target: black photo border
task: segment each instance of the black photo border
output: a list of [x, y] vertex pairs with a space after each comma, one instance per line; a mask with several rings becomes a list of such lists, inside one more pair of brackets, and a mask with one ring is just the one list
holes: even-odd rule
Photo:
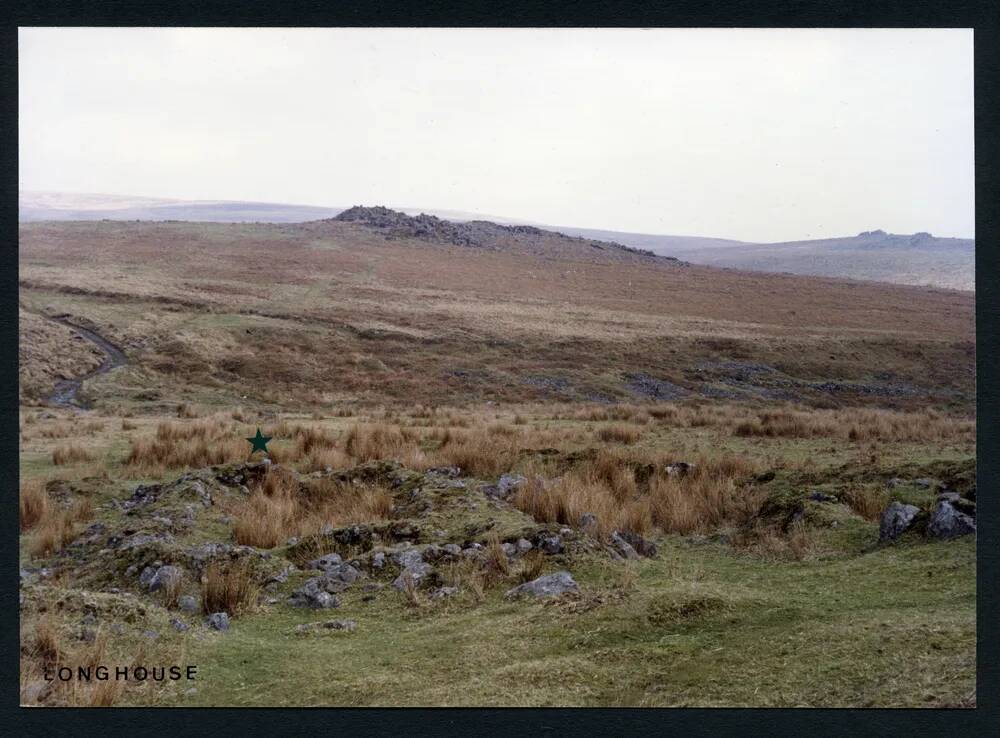
[[[642, 2], [481, 2], [362, 2], [195, 0], [128, 2], [121, 0], [17, 0], [3, 5], [4, 22], [0, 30], [0, 80], [3, 104], [0, 114], [2, 187], [0, 266], [0, 334], [4, 342], [0, 396], [2, 407], [2, 488], [7, 496], [0, 522], [0, 645], [3, 655], [0, 689], [0, 733], [11, 735], [258, 735], [302, 734], [431, 736], [602, 735], [659, 735], [709, 736], [759, 734], [862, 735], [986, 734], [996, 729], [1000, 651], [992, 608], [1000, 603], [998, 590], [997, 503], [992, 496], [1000, 480], [998, 390], [1000, 386], [1000, 319], [997, 308], [1000, 256], [996, 242], [1000, 189], [1000, 132], [997, 125], [1000, 66], [1000, 4], [996, 0], [941, 3], [882, 0], [823, 2], [796, 0]], [[975, 45], [977, 413], [977, 478], [978, 498], [977, 708], [968, 710], [902, 709], [836, 709], [432, 708], [428, 709], [280, 708], [22, 708], [18, 706], [19, 617], [16, 603], [18, 523], [14, 505], [19, 476], [18, 421], [18, 223], [18, 117], [17, 28], [29, 26], [251, 26], [578, 27], [838, 27], [973, 28]]]

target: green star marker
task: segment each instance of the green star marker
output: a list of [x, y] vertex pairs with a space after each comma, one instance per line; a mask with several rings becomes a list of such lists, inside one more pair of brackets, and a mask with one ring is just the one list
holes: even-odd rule
[[266, 445], [271, 439], [271, 437], [266, 437], [262, 435], [261, 431], [258, 426], [255, 437], [247, 437], [246, 439], [252, 446], [251, 455], [255, 452], [259, 450], [267, 454], [267, 449]]

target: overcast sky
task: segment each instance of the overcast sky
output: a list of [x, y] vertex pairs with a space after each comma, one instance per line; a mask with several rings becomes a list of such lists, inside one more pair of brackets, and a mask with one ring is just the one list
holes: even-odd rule
[[24, 29], [20, 31], [20, 187], [25, 190], [107, 193], [188, 199], [228, 199], [336, 206], [379, 204], [469, 211], [558, 225], [768, 241], [846, 235], [869, 229], [968, 237], [974, 236], [972, 30], [810, 30]]

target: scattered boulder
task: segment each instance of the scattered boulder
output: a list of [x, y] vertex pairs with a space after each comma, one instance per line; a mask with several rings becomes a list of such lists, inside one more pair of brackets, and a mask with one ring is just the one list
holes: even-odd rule
[[520, 538], [516, 541], [515, 546], [518, 553], [522, 555], [532, 550], [533, 546], [531, 542], [524, 538]]
[[550, 574], [541, 576], [536, 579], [517, 586], [511, 589], [505, 594], [505, 598], [510, 599], [525, 597], [543, 598], [560, 595], [568, 592], [579, 593], [579, 587], [568, 571], [560, 571]]
[[430, 593], [430, 599], [435, 600], [442, 599], [456, 595], [459, 591], [459, 588], [454, 586], [443, 586]]
[[624, 531], [619, 534], [622, 539], [626, 542], [642, 557], [651, 558], [656, 556], [658, 551], [657, 546], [651, 541], [639, 534], [631, 531]]
[[558, 554], [563, 552], [564, 548], [562, 538], [558, 535], [554, 535], [550, 536], [541, 536], [538, 542], [539, 547], [545, 554]]
[[307, 607], [315, 609], [325, 609], [338, 607], [340, 603], [336, 597], [325, 589], [327, 581], [325, 577], [317, 577], [308, 580], [290, 595], [288, 601], [292, 606], [301, 607]]
[[151, 592], [179, 585], [183, 578], [183, 570], [175, 566], [167, 565], [159, 568], [150, 579], [148, 586]]
[[307, 568], [314, 569], [319, 569], [325, 571], [339, 566], [342, 562], [342, 557], [334, 552], [308, 562]]
[[919, 512], [919, 507], [902, 503], [894, 500], [883, 513], [881, 519], [879, 541], [885, 541], [894, 540], [909, 528]]
[[617, 530], [611, 533], [611, 543], [616, 553], [626, 559], [636, 559], [640, 558], [637, 552], [621, 535]]
[[184, 632], [189, 629], [189, 625], [183, 621], [178, 618], [172, 618], [170, 621], [171, 626], [178, 632]]
[[189, 613], [193, 613], [197, 612], [199, 608], [198, 603], [196, 598], [190, 595], [184, 595], [179, 597], [177, 602], [179, 610]]
[[597, 516], [589, 511], [581, 515], [578, 522], [578, 526], [582, 529], [586, 530], [597, 525]]
[[950, 539], [964, 535], [976, 533], [976, 523], [974, 518], [960, 510], [948, 500], [940, 500], [932, 512], [927, 530], [929, 536], [941, 539]]
[[526, 483], [526, 479], [520, 475], [502, 474], [497, 483], [498, 495], [501, 499], [508, 499], [518, 488]]
[[404, 568], [398, 577], [393, 581], [391, 586], [398, 591], [403, 591], [406, 587], [407, 578], [411, 581], [414, 586], [420, 585], [433, 571], [430, 565], [422, 561], [411, 566]]
[[223, 612], [217, 612], [211, 614], [207, 619], [207, 623], [209, 627], [215, 630], [223, 632], [228, 631], [230, 626], [228, 613]]

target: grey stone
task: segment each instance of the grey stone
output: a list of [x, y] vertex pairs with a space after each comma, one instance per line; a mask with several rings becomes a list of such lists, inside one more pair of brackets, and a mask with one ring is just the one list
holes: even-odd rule
[[621, 535], [618, 531], [613, 531], [610, 537], [612, 546], [624, 559], [639, 559], [640, 557], [636, 551]]
[[453, 543], [448, 543], [441, 546], [444, 553], [452, 557], [457, 557], [461, 555], [462, 551], [461, 547], [457, 544]]
[[150, 640], [154, 641], [159, 638], [159, 633], [155, 631], [151, 630], [143, 630], [143, 636]]
[[179, 585], [183, 578], [183, 570], [175, 566], [168, 565], [160, 567], [149, 581], [149, 590], [152, 592], [172, 586]]
[[325, 577], [317, 577], [308, 580], [298, 589], [289, 596], [289, 604], [298, 607], [307, 607], [315, 609], [325, 609], [338, 607], [340, 603], [338, 599], [326, 589], [328, 582]]
[[330, 553], [308, 562], [307, 568], [314, 569], [319, 569], [325, 571], [336, 568], [338, 566], [342, 563], [342, 557], [335, 553]]
[[501, 547], [507, 557], [510, 558], [514, 557], [517, 553], [517, 549], [515, 545], [508, 542], [506, 542], [501, 545]]
[[898, 501], [893, 501], [883, 513], [881, 519], [879, 541], [894, 540], [910, 527], [919, 510], [916, 506], [904, 504]]
[[197, 612], [199, 608], [197, 599], [193, 596], [189, 595], [184, 595], [179, 597], [177, 603], [180, 610], [184, 612], [191, 613]]
[[459, 588], [454, 586], [443, 586], [433, 591], [430, 595], [430, 599], [435, 600], [443, 599], [455, 595], [459, 592]]
[[913, 481], [913, 485], [922, 488], [929, 488], [933, 485], [933, 480], [926, 478], [921, 478]]
[[931, 515], [927, 530], [928, 535], [936, 538], [947, 539], [958, 537], [964, 535], [976, 533], [976, 522], [974, 518], [958, 509], [955, 505], [945, 499], [938, 502]]
[[189, 625], [183, 621], [177, 618], [172, 618], [170, 621], [171, 626], [173, 626], [176, 631], [180, 632], [184, 632], [189, 629]]
[[207, 619], [208, 626], [213, 629], [224, 632], [229, 630], [230, 623], [228, 614], [224, 612], [217, 612], [210, 615]]
[[375, 553], [372, 557], [371, 564], [374, 569], [380, 569], [384, 568], [385, 564], [386, 557], [384, 552], [379, 551]]
[[508, 499], [517, 489], [525, 484], [527, 480], [523, 476], [519, 475], [503, 474], [499, 479], [497, 484], [498, 496], [502, 499]]
[[586, 512], [581, 515], [578, 522], [579, 527], [583, 529], [589, 528], [597, 524], [597, 517], [594, 513]]
[[561, 571], [543, 576], [510, 589], [505, 596], [508, 600], [520, 597], [531, 597], [540, 598], [560, 595], [568, 592], [579, 593], [579, 587], [568, 571]]
[[651, 541], [639, 534], [631, 531], [624, 531], [619, 534], [641, 557], [651, 558], [656, 556], [658, 551], [657, 546]]
[[533, 546], [531, 542], [524, 538], [519, 538], [515, 544], [518, 554], [524, 554], [532, 550]]
[[428, 576], [432, 571], [431, 566], [423, 562], [420, 562], [404, 569], [398, 577], [393, 581], [391, 586], [398, 591], [403, 591], [406, 587], [406, 581], [408, 577], [415, 586], [419, 586]]
[[424, 563], [422, 553], [418, 550], [410, 548], [395, 552], [391, 556], [394, 563], [402, 569], [406, 569]]
[[143, 569], [140, 576], [139, 580], [140, 584], [148, 587], [155, 575], [157, 570], [154, 567], [148, 566]]
[[561, 537], [557, 535], [545, 536], [541, 537], [538, 543], [539, 547], [545, 554], [557, 554], [563, 552], [563, 543]]

